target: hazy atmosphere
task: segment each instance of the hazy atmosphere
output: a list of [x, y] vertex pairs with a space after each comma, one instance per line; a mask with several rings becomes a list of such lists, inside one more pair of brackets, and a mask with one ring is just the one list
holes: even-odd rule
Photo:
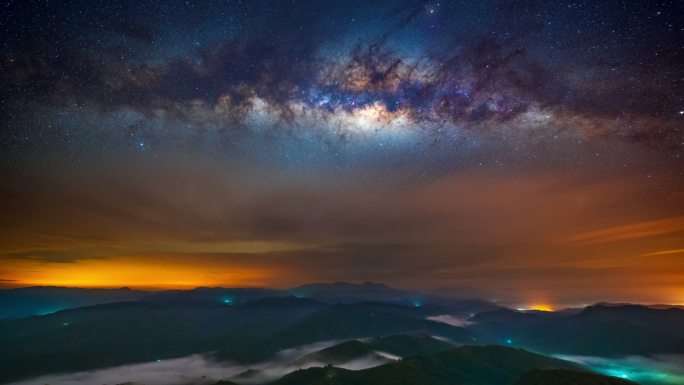
[[7, 0], [0, 5], [0, 342], [0, 383], [76, 385], [101, 384], [201, 385], [205, 384], [334, 385], [534, 385], [545, 384], [658, 385], [683, 383], [684, 326], [684, 3], [675, 0], [543, 1], [528, 0], [166, 1]]
[[562, 5], [534, 1], [440, 2], [266, 2], [107, 4], [41, 2], [9, 2], [3, 13], [2, 74], [2, 149], [0, 278], [6, 287], [49, 285], [93, 287], [188, 288], [199, 286], [288, 286], [310, 281], [381, 281], [410, 288], [476, 291], [491, 298], [576, 305], [601, 300], [684, 303], [684, 196], [682, 192], [684, 100], [681, 64], [684, 57], [681, 4], [677, 2], [576, 2]]

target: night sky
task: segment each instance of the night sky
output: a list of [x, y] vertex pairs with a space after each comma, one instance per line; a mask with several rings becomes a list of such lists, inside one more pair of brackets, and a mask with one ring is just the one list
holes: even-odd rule
[[379, 281], [396, 286], [526, 304], [577, 305], [601, 300], [684, 303], [684, 3], [680, 1], [213, 1], [8, 1], [0, 4], [0, 286], [55, 285], [90, 287], [187, 288], [198, 286], [287, 286], [316, 281]]

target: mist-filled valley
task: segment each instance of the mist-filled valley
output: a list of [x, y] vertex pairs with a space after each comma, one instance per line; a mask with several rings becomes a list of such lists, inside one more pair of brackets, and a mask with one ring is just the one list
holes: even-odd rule
[[[511, 309], [502, 304], [481, 300], [446, 297], [398, 289], [376, 283], [340, 283], [306, 285], [285, 290], [205, 288], [183, 291], [144, 292], [125, 289], [96, 290], [42, 287], [0, 291], [3, 305], [21, 297], [21, 304], [34, 303], [33, 313], [15, 317], [19, 307], [4, 306], [0, 327], [1, 346], [0, 381], [9, 383], [67, 385], [136, 383], [154, 385], [227, 384], [394, 384], [400, 377], [407, 384], [534, 384], [551, 378], [559, 383], [621, 384], [626, 380], [651, 385], [682, 383], [684, 348], [684, 309], [676, 307], [600, 303], [583, 308], [561, 309], [554, 311]], [[45, 315], [43, 310], [60, 306], [68, 307]], [[91, 305], [69, 307], [68, 302]]]
[[684, 385], [684, 0], [5, 0], [0, 3], [0, 385]]

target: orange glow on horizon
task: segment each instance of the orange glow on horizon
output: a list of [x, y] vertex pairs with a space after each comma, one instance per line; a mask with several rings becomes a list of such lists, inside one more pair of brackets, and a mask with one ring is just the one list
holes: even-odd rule
[[537, 304], [530, 306], [529, 310], [542, 311], [548, 312], [552, 312], [554, 311], [554, 307], [552, 305], [544, 304]]
[[187, 289], [202, 286], [239, 286], [243, 287], [268, 285], [273, 280], [273, 274], [267, 270], [254, 268], [227, 266], [208, 266], [203, 263], [192, 263], [192, 261], [180, 261], [174, 260], [161, 262], [157, 260], [139, 260], [132, 257], [125, 258], [80, 260], [74, 263], [53, 263], [46, 269], [44, 264], [34, 261], [27, 261], [15, 267], [15, 279], [11, 286], [56, 286], [90, 288], [110, 288], [127, 287], [143, 289]]

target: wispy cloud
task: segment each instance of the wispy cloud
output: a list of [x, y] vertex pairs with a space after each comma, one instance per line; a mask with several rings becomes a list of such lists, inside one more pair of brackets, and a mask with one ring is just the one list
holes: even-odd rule
[[[673, 217], [627, 224], [598, 229], [577, 234], [570, 237], [570, 241], [575, 243], [594, 244], [598, 243], [615, 242], [661, 235], [684, 230], [684, 216]], [[649, 255], [657, 255], [661, 253]]]
[[[43, 376], [14, 383], [9, 385], [93, 385], [113, 385], [129, 382], [148, 385], [197, 385], [212, 384], [222, 380], [229, 380], [242, 384], [256, 384], [274, 380], [297, 369], [326, 365], [325, 363], [301, 359], [306, 355], [333, 345], [336, 341], [327, 341], [297, 347], [280, 351], [272, 360], [252, 365], [243, 365], [226, 361], [218, 361], [208, 355], [193, 355], [181, 358], [107, 368], [91, 371]], [[357, 358], [336, 366], [352, 370], [359, 370], [383, 364], [395, 358], [379, 354], [372, 354], [366, 357]]]
[[471, 325], [473, 322], [465, 318], [460, 317], [456, 317], [452, 315], [444, 314], [445, 315], [440, 315], [427, 317], [428, 320], [430, 320], [444, 323], [449, 325], [461, 327]]

